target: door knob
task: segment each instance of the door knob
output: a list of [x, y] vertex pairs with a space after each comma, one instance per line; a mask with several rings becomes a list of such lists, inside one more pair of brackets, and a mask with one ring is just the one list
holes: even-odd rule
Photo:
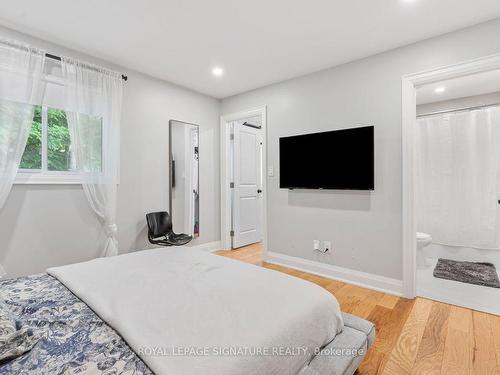
[[261, 194], [259, 193], [262, 193], [262, 191], [263, 190], [259, 189], [258, 188], [257, 193]]

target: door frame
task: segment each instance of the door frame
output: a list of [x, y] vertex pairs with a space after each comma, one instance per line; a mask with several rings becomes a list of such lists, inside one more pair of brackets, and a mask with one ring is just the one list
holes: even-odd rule
[[500, 54], [492, 55], [414, 74], [402, 76], [402, 233], [403, 267], [403, 297], [412, 298], [417, 297], [416, 286], [416, 233], [417, 229], [416, 218], [415, 195], [416, 172], [415, 163], [416, 156], [415, 137], [416, 115], [416, 87], [423, 85], [477, 73], [500, 69]]
[[223, 115], [220, 118], [221, 140], [220, 157], [221, 165], [220, 163], [221, 209], [221, 249], [226, 250], [231, 250], [231, 239], [230, 235], [231, 225], [231, 213], [230, 168], [229, 156], [230, 154], [230, 123], [234, 121], [240, 120], [248, 117], [261, 116], [262, 120], [262, 200], [262, 230], [263, 240], [262, 240], [264, 255], [267, 250], [268, 237], [267, 236], [267, 109], [266, 105], [259, 107]]

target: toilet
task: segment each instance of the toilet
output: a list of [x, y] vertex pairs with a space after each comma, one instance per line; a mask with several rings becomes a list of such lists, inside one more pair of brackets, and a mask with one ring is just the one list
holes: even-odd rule
[[432, 243], [432, 238], [429, 234], [420, 232], [416, 232], [417, 246], [417, 267], [422, 268], [429, 266], [429, 265], [423, 252], [423, 249], [427, 246]]

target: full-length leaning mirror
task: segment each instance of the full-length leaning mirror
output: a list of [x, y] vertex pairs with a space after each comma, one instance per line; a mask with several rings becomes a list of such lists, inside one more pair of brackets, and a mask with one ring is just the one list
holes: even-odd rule
[[173, 120], [169, 120], [170, 180], [169, 209], [172, 218], [173, 228], [174, 232], [188, 234], [194, 237], [198, 237], [200, 228], [199, 224], [199, 126], [194, 124]]

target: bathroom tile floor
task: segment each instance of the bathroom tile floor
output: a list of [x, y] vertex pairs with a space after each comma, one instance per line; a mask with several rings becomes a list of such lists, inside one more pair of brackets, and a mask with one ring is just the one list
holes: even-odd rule
[[[417, 269], [417, 295], [423, 297], [447, 303], [493, 314], [500, 315], [500, 289], [464, 283], [455, 281], [436, 278], [432, 275], [438, 259], [428, 258], [429, 266]], [[497, 273], [500, 274], [497, 268]]]

